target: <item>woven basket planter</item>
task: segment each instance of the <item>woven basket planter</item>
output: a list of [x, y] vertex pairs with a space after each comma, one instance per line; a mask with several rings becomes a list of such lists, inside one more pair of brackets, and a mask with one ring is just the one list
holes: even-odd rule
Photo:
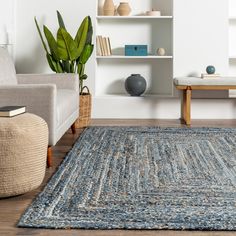
[[88, 88], [86, 86], [87, 92], [83, 92], [82, 95], [79, 96], [80, 101], [79, 104], [79, 118], [77, 119], [75, 124], [76, 128], [83, 128], [88, 127], [91, 121], [91, 113], [92, 95], [90, 93]]

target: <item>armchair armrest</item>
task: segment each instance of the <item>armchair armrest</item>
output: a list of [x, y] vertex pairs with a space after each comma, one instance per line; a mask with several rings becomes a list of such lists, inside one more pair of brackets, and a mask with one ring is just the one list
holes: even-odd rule
[[[12, 106], [10, 105], [26, 106], [26, 111], [37, 115], [43, 118], [47, 123], [49, 128], [49, 132], [53, 134], [55, 130], [56, 122], [56, 96], [57, 92], [56, 85], [52, 84], [45, 85], [13, 85], [0, 86], [0, 106]], [[50, 135], [51, 137], [48, 144], [55, 144], [55, 141], [53, 137], [55, 135]]]
[[17, 79], [19, 84], [56, 84], [57, 88], [60, 89], [69, 89], [74, 90], [78, 92], [79, 90], [79, 81], [78, 74], [68, 73], [63, 73], [59, 74], [17, 74]]

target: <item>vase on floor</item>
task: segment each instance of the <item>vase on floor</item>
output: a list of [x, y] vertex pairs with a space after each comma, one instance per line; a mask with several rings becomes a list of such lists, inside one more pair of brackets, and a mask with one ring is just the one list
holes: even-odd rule
[[114, 16], [115, 14], [115, 6], [113, 2], [113, 0], [105, 0], [103, 7], [103, 15], [106, 16]]

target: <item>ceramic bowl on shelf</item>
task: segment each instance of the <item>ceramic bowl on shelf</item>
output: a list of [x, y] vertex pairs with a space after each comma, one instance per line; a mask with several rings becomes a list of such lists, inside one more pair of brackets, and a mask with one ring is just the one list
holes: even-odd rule
[[161, 12], [159, 11], [147, 11], [146, 14], [148, 16], [161, 16]]

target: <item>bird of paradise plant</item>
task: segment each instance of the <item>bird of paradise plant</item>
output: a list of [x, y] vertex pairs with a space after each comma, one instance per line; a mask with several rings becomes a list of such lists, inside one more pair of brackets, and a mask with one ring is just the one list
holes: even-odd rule
[[41, 40], [46, 53], [46, 57], [49, 65], [52, 70], [57, 73], [75, 73], [79, 74], [79, 89], [81, 96], [83, 93], [83, 91], [86, 86], [84, 86], [84, 80], [86, 80], [88, 76], [85, 73], [85, 65], [92, 54], [94, 47], [92, 43], [93, 29], [92, 22], [90, 16], [86, 16], [83, 20], [74, 38], [72, 37], [66, 29], [63, 19], [59, 11], [57, 11], [57, 16], [59, 27], [56, 38], [55, 39], [52, 33], [47, 26], [43, 25], [43, 29], [47, 44], [46, 43], [41, 32], [39, 25], [35, 16], [34, 20]]

